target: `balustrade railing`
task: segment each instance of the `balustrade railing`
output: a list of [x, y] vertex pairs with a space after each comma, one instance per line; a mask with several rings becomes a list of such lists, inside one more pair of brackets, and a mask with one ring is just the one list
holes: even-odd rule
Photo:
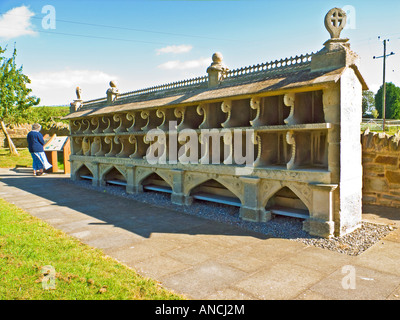
[[[304, 67], [310, 63], [313, 53], [303, 55], [262, 63], [256, 65], [238, 68], [237, 69], [229, 70], [223, 77], [224, 79], [228, 79], [250, 74], [254, 74], [262, 72], [271, 72], [300, 67]], [[186, 87], [202, 85], [208, 83], [208, 75], [199, 77], [155, 86], [123, 93], [118, 95], [118, 99], [132, 97], [145, 94]], [[84, 104], [86, 106], [107, 101], [106, 97], [101, 98], [85, 101]]]
[[307, 54], [288, 58], [259, 64], [251, 66], [243, 67], [235, 69], [229, 71], [225, 74], [224, 78], [231, 78], [239, 76], [244, 75], [266, 71], [271, 71], [280, 70], [288, 68], [298, 67], [308, 65], [311, 61], [313, 53]]

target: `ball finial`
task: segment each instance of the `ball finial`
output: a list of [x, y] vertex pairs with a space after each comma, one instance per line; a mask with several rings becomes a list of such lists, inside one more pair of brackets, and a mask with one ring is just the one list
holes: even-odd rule
[[213, 63], [221, 63], [223, 61], [223, 57], [221, 53], [219, 52], [217, 52], [212, 55], [212, 59]]

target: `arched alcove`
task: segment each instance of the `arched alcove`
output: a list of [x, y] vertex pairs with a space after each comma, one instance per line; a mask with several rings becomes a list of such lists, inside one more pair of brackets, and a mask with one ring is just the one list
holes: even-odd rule
[[117, 168], [113, 167], [112, 166], [103, 176], [104, 182], [107, 184], [123, 186], [126, 186], [127, 182], [125, 177]]
[[273, 214], [280, 215], [288, 216], [305, 219], [309, 218], [309, 210], [302, 200], [288, 187], [283, 187], [276, 192], [268, 201], [265, 208]]
[[210, 179], [200, 184], [193, 188], [190, 192], [191, 197], [196, 200], [207, 201], [229, 205], [239, 207], [241, 206], [241, 202], [239, 198], [225, 186], [219, 182], [213, 179]]
[[152, 191], [168, 193], [172, 193], [172, 189], [170, 185], [159, 175], [156, 173], [152, 173], [142, 180], [141, 184], [143, 188], [144, 191]]
[[83, 164], [76, 172], [76, 180], [93, 180], [93, 175], [91, 171], [87, 166]]

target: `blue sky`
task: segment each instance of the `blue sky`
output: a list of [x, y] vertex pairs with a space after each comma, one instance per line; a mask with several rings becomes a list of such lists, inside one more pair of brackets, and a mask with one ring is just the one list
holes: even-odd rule
[[[387, 60], [387, 81], [391, 81], [400, 87], [400, 2], [396, 0], [326, 1], [312, 0], [304, 1], [286, 0], [274, 1], [251, 0], [223, 1], [132, 1], [72, 0], [68, 1], [0, 0], [0, 47], [8, 46], [10, 55], [15, 42], [18, 52], [18, 64], [23, 64], [24, 72], [31, 78], [33, 93], [41, 98], [41, 105], [68, 105], [75, 97], [75, 86], [81, 86], [84, 100], [105, 96], [109, 80], [116, 80], [120, 92], [128, 91], [204, 75], [213, 53], [218, 51], [223, 54], [225, 63], [230, 69], [321, 50], [329, 35], [324, 26], [324, 17], [328, 10], [334, 7], [352, 6], [353, 21], [341, 35], [350, 39], [351, 48], [361, 56], [361, 71], [371, 90], [376, 91], [382, 83], [382, 59], [375, 60], [371, 57], [383, 55], [382, 41], [378, 40], [378, 36], [390, 39], [387, 50], [397, 52]], [[47, 22], [48, 11], [42, 11], [48, 4], [55, 9], [55, 30], [42, 25], [43, 19]]]

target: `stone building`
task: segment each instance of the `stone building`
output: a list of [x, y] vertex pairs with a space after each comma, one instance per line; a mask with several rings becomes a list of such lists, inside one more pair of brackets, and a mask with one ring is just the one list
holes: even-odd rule
[[118, 184], [124, 186], [129, 194], [151, 190], [170, 193], [172, 202], [181, 205], [190, 205], [195, 199], [219, 202], [240, 207], [240, 217], [245, 220], [264, 222], [276, 215], [284, 215], [304, 219], [303, 228], [313, 235], [328, 237], [343, 235], [357, 228], [361, 221], [362, 172], [360, 134], [362, 90], [368, 89], [358, 69], [359, 58], [350, 48], [348, 40], [340, 38], [340, 31], [345, 27], [346, 15], [341, 9], [333, 8], [325, 16], [325, 25], [331, 36], [319, 52], [279, 60], [231, 70], [224, 66], [221, 53], [214, 54], [206, 76], [120, 94], [115, 83], [111, 82], [106, 97], [83, 102], [77, 87], [77, 98], [71, 105], [71, 113], [63, 119], [69, 119], [72, 145], [71, 166], [71, 179], [91, 179], [94, 185]]

